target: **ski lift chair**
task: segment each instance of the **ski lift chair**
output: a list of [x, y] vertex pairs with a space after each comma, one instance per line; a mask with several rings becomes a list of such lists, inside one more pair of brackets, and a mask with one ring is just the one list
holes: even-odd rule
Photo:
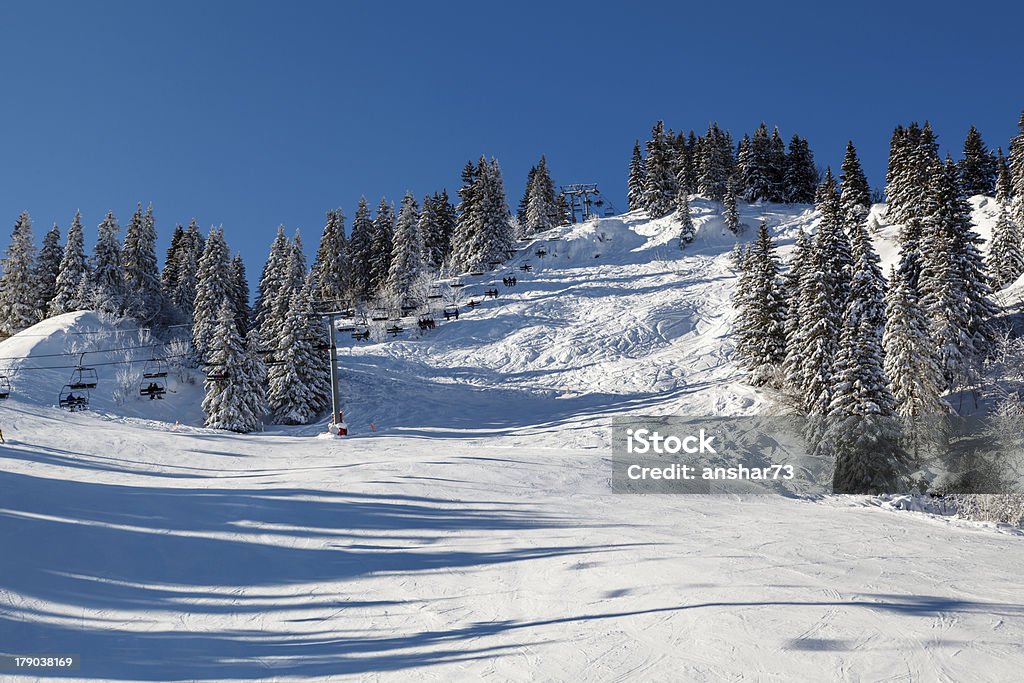
[[418, 307], [418, 305], [410, 301], [406, 301], [401, 304], [400, 309], [403, 316], [405, 316], [415, 311]]
[[448, 284], [452, 288], [460, 288], [465, 286], [465, 283], [460, 280], [462, 279], [455, 278]]
[[85, 411], [89, 406], [90, 396], [88, 390], [83, 388], [76, 389], [70, 385], [65, 385], [61, 391], [59, 397], [59, 406], [63, 409], [73, 412]]
[[143, 379], [153, 379], [166, 378], [168, 375], [167, 364], [163, 358], [151, 358], [146, 364], [144, 368], [143, 375]]
[[375, 309], [371, 314], [371, 320], [376, 322], [385, 321], [389, 318], [386, 310], [382, 309]]
[[73, 390], [93, 389], [97, 387], [98, 381], [98, 376], [95, 368], [83, 366], [80, 359], [79, 365], [73, 370], [71, 378], [68, 384]]
[[467, 306], [472, 309], [480, 305], [480, 300], [476, 299], [471, 299], [467, 302]]
[[459, 308], [456, 306], [446, 306], [443, 311], [444, 316], [446, 321], [450, 320], [453, 318], [457, 320], [459, 316]]
[[545, 257], [548, 253], [545, 248], [540, 248], [535, 252], [537, 256], [541, 258]]
[[470, 275], [475, 277], [484, 275], [484, 272], [481, 270], [474, 270], [469, 273]]
[[439, 287], [435, 285], [436, 286], [432, 286], [428, 294], [427, 295], [427, 299], [431, 299], [434, 300], [442, 298], [442, 295]]
[[358, 326], [352, 331], [351, 335], [353, 339], [358, 340], [368, 340], [370, 336], [370, 329], [366, 326]]
[[528, 272], [532, 271], [532, 267], [529, 263], [525, 263], [520, 266], [520, 270], [524, 272]]
[[390, 326], [386, 328], [386, 333], [390, 336], [396, 336], [404, 332], [404, 328], [402, 328], [399, 324], [395, 323]]
[[10, 395], [11, 391], [11, 386], [8, 378], [6, 375], [0, 374], [0, 400], [8, 399]]
[[140, 396], [148, 396], [151, 400], [160, 399], [162, 400], [167, 391], [165, 384], [157, 378], [154, 378], [147, 382], [144, 381], [140, 388]]

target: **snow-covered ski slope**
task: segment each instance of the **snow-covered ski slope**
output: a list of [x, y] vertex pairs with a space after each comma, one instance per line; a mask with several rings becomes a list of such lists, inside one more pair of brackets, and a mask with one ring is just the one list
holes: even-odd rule
[[[731, 236], [722, 232], [717, 204], [693, 199], [699, 239], [679, 255], [671, 219], [651, 222], [633, 214], [556, 231], [565, 239], [532, 245], [511, 263], [520, 283], [494, 299], [424, 337], [360, 345], [342, 352], [350, 439], [313, 439], [322, 426], [242, 436], [198, 428], [184, 389], [164, 400], [100, 404], [101, 413], [66, 414], [53, 407], [56, 387], [44, 386], [44, 373], [22, 373], [11, 399], [0, 405], [0, 426], [9, 440], [0, 457], [0, 653], [78, 653], [80, 671], [38, 674], [40, 679], [167, 680], [552, 680], [1015, 681], [1024, 662], [1024, 597], [1020, 568], [1024, 538], [1014, 530], [895, 511], [859, 498], [808, 500], [778, 497], [625, 496], [609, 493], [608, 425], [614, 414], [735, 414], [769, 409], [768, 398], [746, 386], [730, 357]], [[816, 216], [807, 207], [743, 206], [750, 234], [763, 213], [787, 250], [800, 226], [811, 227]], [[75, 317], [0, 344], [0, 357], [53, 349], [62, 334], [102, 322]], [[490, 286], [487, 278], [469, 278], [465, 300]], [[892, 228], [881, 226], [880, 248]]]

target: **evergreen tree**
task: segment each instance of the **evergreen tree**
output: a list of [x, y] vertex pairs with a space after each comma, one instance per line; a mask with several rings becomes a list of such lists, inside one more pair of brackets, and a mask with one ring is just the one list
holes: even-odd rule
[[229, 295], [229, 287], [233, 278], [228, 249], [221, 229], [211, 227], [199, 264], [193, 318], [193, 344], [198, 358], [206, 362], [216, 362], [212, 354], [215, 335], [219, 334], [218, 327], [222, 321], [224, 308], [230, 312], [229, 319], [232, 325], [234, 342], [240, 349], [241, 343], [236, 321], [236, 311]]
[[[310, 286], [303, 286], [292, 292], [277, 338], [275, 353], [284, 363], [272, 366], [268, 374], [268, 400], [275, 422], [283, 424], [307, 424], [323, 413], [329, 403], [329, 366], [325, 366], [326, 354], [319, 353], [317, 347], [320, 343], [319, 334], [312, 329], [315, 324], [318, 331], [320, 322], [312, 317]], [[285, 295], [283, 289], [279, 296]]]
[[660, 218], [667, 215], [673, 211], [677, 188], [670, 145], [662, 121], [658, 121], [652, 130], [651, 139], [647, 142], [646, 176], [643, 194], [643, 206], [651, 218]]
[[272, 319], [274, 306], [281, 288], [286, 286], [288, 275], [288, 262], [291, 255], [291, 246], [285, 234], [284, 226], [280, 225], [271, 246], [268, 258], [264, 265], [258, 287], [255, 309], [255, 322], [260, 331], [262, 338], [266, 341], [270, 339], [268, 333], [274, 326]]
[[387, 287], [393, 249], [393, 235], [395, 223], [395, 217], [394, 206], [382, 197], [373, 224], [373, 236], [371, 244], [371, 259], [370, 263], [371, 281], [371, 289], [374, 294], [383, 294]]
[[691, 214], [688, 200], [688, 196], [685, 190], [680, 190], [677, 199], [677, 213], [680, 225], [679, 238], [680, 250], [688, 244], [692, 243], [695, 237], [695, 229]]
[[407, 192], [402, 202], [394, 233], [393, 248], [387, 285], [389, 297], [398, 303], [412, 299], [412, 290], [422, 271], [422, 241], [419, 231], [419, 215], [417, 202], [411, 193]]
[[348, 247], [344, 231], [345, 218], [341, 209], [327, 211], [326, 222], [321, 237], [316, 257], [312, 269], [314, 280], [313, 298], [317, 300], [328, 302], [333, 308], [341, 308], [349, 287], [349, 270]]
[[996, 169], [996, 160], [988, 150], [981, 136], [973, 124], [968, 133], [964, 144], [963, 155], [958, 167], [961, 184], [966, 196], [982, 195], [991, 196], [995, 189]]
[[[531, 166], [524, 189], [524, 192], [517, 209], [516, 217], [521, 223], [525, 224], [530, 193], [537, 170], [537, 166]], [[426, 208], [426, 202], [423, 207]]]
[[[164, 269], [173, 268], [173, 288], [165, 295], [165, 299], [173, 310], [177, 319], [184, 325], [192, 322], [198, 282], [199, 264], [205, 249], [205, 241], [194, 217], [183, 234], [172, 264], [166, 264]], [[169, 281], [166, 275], [162, 280]]]
[[156, 233], [152, 205], [143, 213], [140, 202], [126, 231], [123, 255], [125, 285], [127, 289], [127, 307], [130, 313], [143, 324], [150, 324], [156, 321], [163, 307], [160, 277], [156, 253]]
[[1005, 207], [1001, 207], [998, 220], [993, 229], [992, 238], [988, 259], [991, 266], [990, 276], [995, 289], [1001, 289], [1016, 281], [1024, 271], [1024, 252], [1022, 252], [1022, 236], [1016, 224], [1010, 217]]
[[732, 157], [732, 145], [727, 135], [719, 128], [717, 123], [712, 123], [709, 127], [706, 136], [699, 141], [698, 148], [698, 187], [700, 194], [709, 199], [721, 201], [724, 197], [729, 179], [733, 171], [734, 161]]
[[423, 242], [423, 261], [425, 266], [434, 272], [439, 272], [446, 261], [451, 250], [452, 237], [456, 222], [456, 216], [455, 209], [450, 202], [446, 190], [441, 193], [425, 196], [420, 218], [418, 230]]
[[268, 412], [267, 394], [268, 376], [268, 369], [263, 359], [263, 354], [266, 348], [257, 328], [253, 327], [248, 333], [245, 339], [245, 346], [246, 354], [244, 371], [242, 375], [245, 381], [245, 385], [243, 394], [248, 411], [255, 419], [255, 426], [259, 426]]
[[847, 229], [852, 231], [857, 226], [866, 221], [868, 213], [871, 207], [871, 196], [869, 184], [863, 171], [853, 143], [849, 140], [842, 166], [842, 174], [840, 178], [842, 186], [841, 199], [841, 209]]
[[1009, 211], [1013, 197], [1012, 177], [1008, 162], [1003, 153], [1000, 147], [997, 152], [996, 162], [997, 176], [995, 187], [995, 197], [998, 203]]
[[83, 296], [86, 283], [88, 279], [88, 269], [84, 249], [84, 232], [81, 220], [80, 211], [76, 213], [68, 233], [67, 242], [64, 249], [55, 286], [55, 294], [49, 306], [49, 315], [54, 316], [83, 309], [86, 305]]
[[[202, 405], [206, 417], [205, 422], [206, 427], [245, 433], [253, 431], [259, 425], [259, 417], [254, 410], [252, 391], [254, 379], [251, 375], [253, 363], [248, 357], [235, 322], [235, 311], [226, 297], [215, 312], [207, 346], [208, 361], [225, 370], [221, 379], [207, 378], [204, 384], [205, 396]], [[211, 239], [215, 233], [211, 231]]]
[[787, 341], [785, 358], [783, 363], [784, 379], [784, 386], [791, 395], [799, 398], [802, 388], [800, 350], [795, 342], [802, 329], [800, 284], [807, 268], [812, 246], [807, 233], [801, 228], [797, 237], [788, 270], [783, 278], [782, 289], [783, 300], [788, 302], [784, 327], [784, 336]]
[[1019, 133], [1011, 140], [1009, 161], [1011, 194], [1015, 201], [1016, 210], [1014, 216], [1019, 227], [1024, 225], [1024, 111], [1022, 111], [1019, 123]]
[[349, 245], [351, 288], [351, 297], [357, 301], [364, 301], [372, 294], [372, 274], [371, 267], [373, 251], [373, 241], [374, 225], [370, 215], [370, 211], [365, 197], [361, 197], [354, 217]]
[[323, 319], [314, 315], [312, 296], [312, 280], [308, 279], [306, 284], [300, 289], [300, 324], [305, 323], [302, 338], [304, 345], [302, 349], [306, 354], [305, 358], [297, 357], [300, 379], [308, 389], [305, 423], [311, 423], [329, 411], [331, 404], [331, 353], [335, 352], [330, 346], [329, 336]]
[[956, 166], [948, 159], [945, 165], [935, 170], [930, 185], [922, 238], [919, 289], [928, 319], [939, 366], [950, 389], [958, 384], [968, 385], [976, 379], [981, 363], [990, 350], [995, 338], [991, 321], [996, 309], [990, 298], [990, 292], [979, 247], [980, 237], [972, 230], [969, 207], [961, 194]]
[[841, 330], [825, 443], [836, 455], [834, 490], [840, 493], [879, 493], [899, 490], [907, 471], [907, 456], [900, 443], [898, 424], [893, 419], [895, 403], [884, 371], [882, 341], [885, 319], [884, 282], [865, 223], [853, 226], [853, 252], [856, 257], [851, 280], [850, 292]]
[[790, 142], [785, 164], [784, 180], [785, 190], [785, 201], [793, 203], [813, 203], [816, 189], [819, 180], [813, 155], [806, 140], [794, 134]]
[[99, 226], [98, 240], [94, 248], [90, 278], [88, 283], [89, 301], [92, 308], [114, 315], [121, 315], [125, 309], [127, 294], [122, 263], [121, 246], [118, 235], [120, 229], [112, 212], [108, 212], [104, 220]]
[[768, 173], [771, 184], [770, 201], [777, 202], [785, 201], [786, 148], [782, 138], [777, 127], [773, 131], [770, 141], [769, 150], [769, 160]]
[[886, 302], [886, 325], [883, 340], [885, 374], [889, 380], [897, 414], [905, 418], [910, 418], [911, 440], [916, 442], [916, 432], [913, 421], [919, 418], [945, 414], [949, 412], [948, 406], [941, 400], [941, 388], [945, 382], [941, 372], [933, 357], [934, 352], [933, 343], [929, 335], [928, 321], [920, 304], [919, 295], [898, 271], [892, 271]]
[[548, 170], [545, 157], [542, 156], [534, 174], [531, 186], [528, 191], [525, 230], [527, 237], [547, 230], [560, 224], [559, 210], [557, 204], [554, 184]]
[[746, 191], [746, 199], [753, 202], [770, 199], [774, 191], [771, 166], [772, 158], [771, 141], [766, 124], [762, 122], [755, 131], [749, 143], [749, 159], [744, 170], [744, 183]]
[[750, 370], [751, 383], [756, 385], [768, 383], [785, 360], [786, 348], [785, 330], [786, 304], [782, 294], [779, 264], [774, 245], [769, 235], [766, 222], [762, 221], [758, 230], [758, 235], [745, 260], [744, 269], [748, 275], [743, 284], [747, 287], [747, 293], [742, 296], [739, 313], [737, 350], [743, 354], [746, 367]]
[[458, 212], [458, 222], [454, 236], [450, 267], [456, 271], [466, 271], [481, 270], [493, 263], [505, 261], [515, 242], [500, 169], [495, 159], [488, 161], [482, 156], [477, 167], [468, 166], [463, 175], [464, 186], [460, 191], [461, 200]]
[[244, 336], [248, 334], [253, 315], [249, 302], [250, 293], [243, 258], [237, 253], [230, 263], [230, 276], [228, 292], [228, 298], [235, 312], [235, 321], [240, 335]]
[[31, 225], [31, 220], [27, 212], [23, 212], [15, 223], [6, 253], [0, 278], [0, 336], [10, 336], [38, 322], [42, 317], [35, 273], [36, 250]]
[[[56, 287], [64, 250], [60, 243], [60, 231], [56, 223], [44, 236], [42, 248], [39, 253], [39, 257], [36, 263], [35, 276], [37, 290], [36, 299], [42, 312], [48, 311], [50, 305], [56, 294]], [[40, 316], [45, 318], [45, 312]]]
[[735, 181], [728, 183], [726, 193], [723, 202], [723, 217], [727, 228], [734, 234], [739, 234], [741, 227], [739, 214], [737, 204], [736, 187], [739, 183]]

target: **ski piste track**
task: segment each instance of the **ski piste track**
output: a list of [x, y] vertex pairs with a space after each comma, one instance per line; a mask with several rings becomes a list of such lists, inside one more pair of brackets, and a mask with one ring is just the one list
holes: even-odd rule
[[[79, 670], [0, 674], [2, 680], [506, 680], [1017, 681], [1024, 659], [1024, 605], [1020, 562], [1023, 538], [1018, 530], [895, 510], [866, 497], [628, 496], [609, 492], [610, 416], [621, 414], [743, 415], [766, 409], [771, 399], [746, 385], [732, 360], [730, 296], [735, 277], [727, 255], [735, 240], [722, 229], [716, 203], [693, 200], [697, 241], [679, 253], [671, 218], [651, 221], [632, 214], [559, 229], [543, 260], [533, 244], [511, 260], [520, 282], [454, 322], [421, 337], [352, 345], [340, 352], [350, 438], [316, 439], [323, 425], [242, 436], [200, 428], [199, 385], [181, 381], [162, 402], [134, 398], [119, 406], [98, 390], [93, 412], [70, 414], [57, 409], [53, 382], [63, 382], [68, 371], [23, 373], [0, 409], [0, 545], [0, 653], [77, 653]], [[764, 215], [786, 253], [800, 227], [811, 228], [817, 216], [807, 207], [742, 205], [748, 235]], [[1, 356], [51, 352], [78, 326], [101, 324], [84, 313], [0, 343]], [[881, 227], [878, 249], [889, 263], [892, 226]]]

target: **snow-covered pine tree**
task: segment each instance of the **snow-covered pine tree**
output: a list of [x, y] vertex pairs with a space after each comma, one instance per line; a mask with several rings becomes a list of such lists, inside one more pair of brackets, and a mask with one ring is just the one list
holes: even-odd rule
[[436, 193], [424, 197], [422, 209], [420, 216], [418, 230], [423, 242], [423, 265], [434, 273], [439, 272], [443, 266], [450, 252], [453, 231], [455, 224], [455, 212], [445, 191], [440, 194]]
[[329, 411], [331, 403], [331, 354], [329, 335], [323, 319], [314, 315], [312, 293], [312, 278], [307, 278], [306, 284], [299, 290], [300, 298], [299, 324], [304, 324], [301, 349], [306, 355], [296, 357], [301, 381], [307, 388], [306, 423], [311, 423]]
[[127, 289], [127, 306], [130, 313], [141, 323], [147, 325], [154, 323], [162, 313], [163, 303], [160, 277], [156, 253], [156, 232], [152, 204], [143, 212], [141, 202], [126, 230], [123, 254], [124, 276]]
[[1005, 207], [1000, 207], [999, 216], [996, 224], [993, 229], [992, 238], [987, 261], [991, 264], [990, 275], [994, 289], [1001, 289], [1016, 281], [1024, 271], [1024, 252], [1022, 252], [1022, 236], [1016, 224], [1010, 217], [1009, 213]]
[[349, 280], [348, 246], [344, 231], [344, 214], [340, 208], [327, 212], [325, 225], [321, 237], [317, 253], [312, 269], [314, 280], [313, 296], [316, 300], [328, 302], [334, 309], [342, 308], [347, 296]]
[[912, 444], [917, 442], [915, 421], [919, 418], [948, 414], [949, 408], [941, 398], [941, 387], [946, 383], [934, 358], [934, 346], [929, 334], [929, 325], [917, 293], [898, 271], [892, 270], [890, 277], [889, 288], [886, 299], [886, 325], [883, 337], [884, 371], [889, 380], [897, 415], [911, 419], [905, 424]]
[[958, 165], [962, 189], [968, 197], [978, 195], [992, 196], [995, 189], [996, 171], [996, 160], [988, 150], [978, 130], [972, 124], [965, 140], [962, 158]]
[[374, 294], [384, 294], [387, 287], [393, 249], [393, 237], [395, 222], [395, 213], [393, 204], [382, 197], [373, 224], [370, 268], [371, 278], [371, 289]]
[[45, 317], [45, 313], [56, 294], [56, 284], [60, 271], [60, 266], [64, 250], [60, 243], [60, 230], [55, 222], [51, 229], [45, 234], [40, 252], [36, 263], [35, 276], [37, 290], [36, 297], [42, 313], [40, 317]]
[[836, 493], [878, 493], [899, 491], [907, 472], [908, 457], [901, 445], [898, 425], [893, 419], [895, 405], [884, 370], [882, 342], [885, 321], [884, 282], [879, 266], [879, 259], [872, 246], [865, 221], [853, 226], [852, 248], [855, 258], [848, 301], [840, 334], [839, 349], [835, 362], [834, 383], [824, 442], [837, 458], [833, 484]]
[[190, 222], [188, 229], [184, 231], [181, 243], [176, 253], [173, 267], [176, 272], [173, 288], [165, 298], [173, 309], [181, 324], [192, 324], [198, 278], [199, 263], [205, 248], [205, 241], [194, 217]]
[[260, 419], [253, 410], [254, 402], [249, 394], [255, 379], [249, 375], [252, 367], [235, 323], [235, 312], [229, 301], [225, 297], [214, 314], [206, 350], [208, 361], [224, 369], [223, 377], [219, 379], [207, 378], [204, 384], [205, 396], [202, 405], [206, 417], [204, 425], [210, 428], [222, 429], [243, 433], [250, 432], [257, 428]]
[[749, 162], [745, 170], [744, 184], [746, 189], [746, 200], [751, 201], [770, 200], [773, 192], [773, 184], [771, 176], [771, 141], [766, 124], [761, 122], [750, 140]]
[[1008, 162], [1006, 158], [1003, 154], [1002, 148], [999, 148], [996, 157], [996, 165], [997, 173], [995, 187], [995, 197], [998, 203], [1009, 211], [1011, 208], [1011, 204], [1013, 196], [1012, 177]]
[[38, 322], [43, 316], [37, 296], [37, 284], [35, 274], [36, 251], [29, 214], [23, 211], [14, 225], [0, 277], [0, 336], [10, 336]]
[[90, 278], [88, 283], [89, 301], [91, 308], [114, 315], [121, 315], [125, 309], [127, 289], [125, 284], [120, 241], [118, 235], [120, 229], [112, 211], [108, 212], [98, 229], [98, 239], [93, 253]]
[[[531, 188], [533, 184], [535, 176], [537, 172], [537, 168], [534, 164], [529, 170], [523, 194], [517, 209], [516, 216], [520, 223], [526, 224], [526, 215]], [[423, 207], [426, 208], [426, 202]]]
[[532, 236], [561, 224], [554, 185], [548, 170], [545, 157], [542, 156], [534, 174], [532, 184], [529, 189], [527, 203], [525, 230], [526, 236]]
[[495, 159], [488, 162], [483, 155], [476, 167], [469, 165], [464, 172], [462, 180], [466, 183], [461, 190], [458, 223], [454, 237], [450, 267], [456, 272], [486, 269], [493, 262], [503, 262], [515, 243], [500, 170]]
[[1015, 212], [1013, 216], [1019, 226], [1024, 226], [1024, 111], [1022, 111], [1018, 124], [1019, 132], [1010, 142], [1010, 157], [1009, 161], [1011, 194], [1014, 199]]
[[871, 193], [867, 179], [863, 171], [855, 148], [852, 141], [848, 141], [840, 178], [842, 190], [840, 200], [844, 223], [851, 234], [862, 223], [866, 221], [868, 213], [871, 207]]
[[696, 186], [689, 184], [692, 174], [693, 161], [686, 137], [681, 131], [675, 138], [672, 144], [673, 158], [673, 171], [675, 178], [677, 187], [677, 191], [685, 191], [688, 195], [696, 190]]
[[255, 321], [265, 341], [269, 340], [268, 331], [273, 325], [268, 326], [268, 321], [273, 315], [274, 306], [281, 288], [285, 286], [288, 276], [288, 262], [292, 250], [283, 225], [279, 225], [261, 274], [255, 305]]
[[795, 342], [801, 330], [801, 294], [800, 284], [810, 261], [811, 240], [801, 227], [797, 237], [787, 271], [783, 277], [782, 286], [782, 297], [787, 303], [786, 318], [784, 324], [784, 334], [787, 341], [786, 348], [786, 356], [783, 363], [783, 386], [790, 395], [799, 401], [802, 383], [802, 360], [799, 356], [800, 351]]
[[754, 175], [753, 170], [752, 142], [749, 134], [744, 134], [737, 147], [736, 164], [736, 171], [734, 175], [731, 179], [734, 185], [736, 194], [745, 198], [749, 196], [748, 180]]
[[677, 215], [680, 223], [679, 238], [679, 244], [681, 250], [688, 244], [692, 243], [695, 237], [695, 228], [691, 214], [687, 193], [684, 189], [680, 189], [677, 198]]
[[[321, 412], [316, 409], [317, 397], [322, 390], [322, 382], [317, 386], [311, 386], [307, 381], [311, 371], [316, 372], [315, 340], [309, 337], [311, 321], [308, 290], [304, 287], [293, 290], [274, 345], [275, 355], [285, 362], [270, 367], [268, 374], [268, 402], [274, 421], [281, 424], [305, 424], [313, 420]], [[279, 298], [283, 298], [288, 290], [282, 289], [279, 293]]]
[[948, 158], [946, 164], [936, 169], [929, 187], [927, 207], [929, 212], [924, 220], [921, 244], [921, 266], [918, 287], [929, 324], [938, 363], [947, 383], [945, 388], [970, 385], [977, 379], [981, 364], [992, 347], [995, 334], [991, 320], [997, 310], [990, 298], [991, 291], [984, 270], [983, 260], [978, 246], [980, 239], [972, 229], [969, 206], [961, 194], [956, 166]]
[[769, 150], [769, 176], [771, 183], [771, 193], [769, 199], [774, 202], [781, 202], [785, 201], [786, 146], [777, 127], [774, 127], [770, 141]]
[[784, 324], [786, 317], [786, 304], [783, 298], [779, 264], [774, 245], [769, 235], [766, 222], [762, 221], [759, 227], [757, 238], [747, 254], [744, 266], [746, 277], [743, 284], [749, 289], [743, 297], [738, 324], [738, 334], [743, 341], [742, 348], [745, 365], [750, 372], [750, 382], [755, 385], [767, 384], [776, 377], [786, 355], [786, 344]]
[[806, 139], [801, 138], [795, 133], [790, 142], [786, 162], [784, 183], [785, 187], [785, 201], [792, 203], [813, 203], [819, 179], [812, 152]]
[[235, 344], [240, 348], [241, 343], [235, 319], [236, 312], [229, 295], [229, 287], [232, 280], [232, 271], [229, 256], [229, 251], [221, 229], [211, 227], [198, 268], [195, 303], [194, 302], [192, 336], [194, 348], [198, 358], [206, 362], [215, 362], [211, 354], [214, 337], [218, 333], [218, 329], [225, 307], [230, 313], [229, 318], [232, 324]]
[[371, 266], [373, 250], [373, 233], [374, 227], [367, 201], [365, 197], [361, 197], [353, 220], [351, 236], [349, 241], [350, 283], [350, 295], [353, 300], [358, 302], [367, 300], [371, 295], [372, 275]]
[[82, 298], [88, 277], [88, 268], [84, 250], [84, 234], [80, 212], [76, 213], [68, 232], [67, 242], [64, 249], [55, 286], [55, 295], [50, 303], [48, 313], [52, 316], [83, 309], [86, 305]]
[[393, 236], [393, 249], [387, 286], [388, 298], [398, 303], [412, 300], [412, 290], [422, 271], [422, 239], [419, 232], [419, 215], [417, 202], [411, 192], [407, 192], [402, 201]]
[[828, 414], [831, 405], [838, 340], [849, 295], [852, 258], [849, 242], [842, 225], [838, 192], [831, 171], [827, 169], [825, 177], [817, 192], [818, 209], [822, 215], [800, 281], [799, 317], [803, 324], [798, 334], [790, 343], [794, 360], [800, 362], [798, 367], [789, 366], [788, 378], [796, 388], [803, 411], [809, 416], [823, 416]]
[[253, 314], [249, 302], [250, 292], [244, 262], [240, 254], [236, 254], [230, 265], [230, 278], [228, 292], [228, 296], [235, 313], [235, 319], [240, 335], [246, 336], [253, 318]]
[[673, 211], [677, 188], [673, 165], [673, 157], [669, 140], [664, 130], [663, 121], [657, 121], [652, 130], [651, 139], [647, 142], [646, 169], [646, 176], [643, 194], [643, 207], [651, 218], [662, 218]]
[[245, 349], [246, 353], [244, 370], [242, 374], [245, 384], [243, 393], [248, 410], [256, 420], [256, 426], [261, 425], [268, 411], [267, 395], [268, 375], [268, 370], [263, 358], [266, 348], [257, 328], [253, 327], [245, 337]]
[[736, 189], [739, 184], [739, 180], [733, 180], [728, 183], [725, 195], [723, 199], [723, 217], [726, 227], [734, 234], [739, 234], [741, 227], [737, 203], [737, 193]]

